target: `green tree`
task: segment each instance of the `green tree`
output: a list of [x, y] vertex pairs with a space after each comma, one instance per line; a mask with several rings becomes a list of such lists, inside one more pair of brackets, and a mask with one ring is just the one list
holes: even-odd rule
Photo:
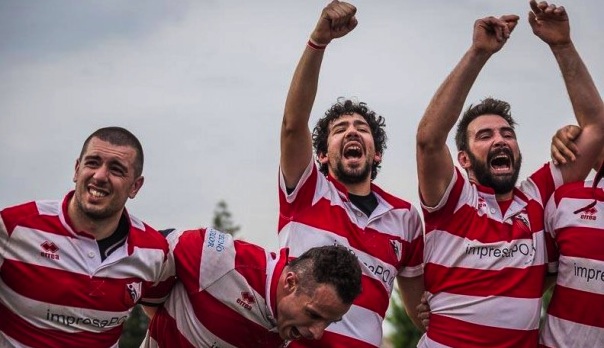
[[231, 234], [233, 237], [240, 230], [240, 226], [236, 225], [235, 224], [232, 219], [232, 215], [228, 208], [227, 204], [224, 200], [220, 200], [216, 205], [214, 212], [213, 224], [212, 227], [220, 231]]
[[385, 318], [393, 326], [393, 333], [388, 336], [388, 338], [394, 348], [409, 348], [416, 347], [419, 340], [422, 334], [415, 326], [407, 314], [399, 296], [395, 294], [398, 292], [395, 287], [394, 295], [391, 300], [390, 307], [390, 314]]
[[[119, 343], [119, 348], [138, 348], [142, 342], [145, 336], [149, 321], [141, 306], [137, 305], [133, 309], [129, 317], [125, 323], [124, 328]], [[231, 212], [228, 209], [227, 203], [223, 200], [221, 200], [216, 205], [214, 212], [213, 227], [223, 232], [228, 233], [234, 236], [240, 229], [240, 226], [236, 225], [233, 221]]]

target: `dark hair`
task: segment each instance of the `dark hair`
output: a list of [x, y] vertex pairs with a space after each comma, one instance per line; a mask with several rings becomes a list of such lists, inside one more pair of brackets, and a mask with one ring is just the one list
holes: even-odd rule
[[512, 117], [510, 110], [511, 109], [510, 104], [504, 101], [492, 98], [493, 97], [487, 97], [478, 104], [474, 105], [470, 105], [461, 118], [458, 124], [455, 137], [456, 145], [458, 151], [468, 151], [468, 136], [467, 129], [469, 124], [478, 117], [489, 114], [497, 115], [501, 117], [513, 128], [516, 123]]
[[296, 273], [300, 281], [300, 290], [308, 294], [312, 293], [318, 284], [326, 284], [333, 285], [336, 290], [339, 297], [344, 304], [351, 304], [361, 291], [361, 278], [362, 274], [358, 259], [352, 252], [343, 246], [335, 245], [324, 246], [311, 248], [295, 259], [289, 262], [288, 266], [290, 270]]
[[80, 160], [82, 159], [89, 143], [92, 138], [97, 138], [101, 140], [117, 146], [128, 146], [134, 148], [136, 152], [136, 155], [134, 163], [134, 171], [135, 177], [139, 177], [142, 174], [144, 161], [144, 156], [142, 146], [139, 140], [129, 131], [121, 127], [105, 127], [97, 130], [90, 135], [84, 142], [80, 155]]
[[[326, 111], [325, 115], [317, 122], [312, 135], [313, 147], [317, 155], [327, 153], [327, 141], [329, 133], [329, 125], [335, 120], [344, 115], [349, 115], [356, 113], [362, 116], [369, 125], [373, 138], [376, 153], [383, 155], [386, 145], [387, 137], [384, 129], [385, 125], [385, 119], [368, 108], [365, 103], [343, 98], [338, 98], [338, 102], [332, 105], [330, 109]], [[371, 177], [372, 181], [376, 177], [381, 164], [380, 162], [374, 162], [372, 168]], [[321, 172], [326, 176], [328, 173], [328, 165], [319, 163]]]

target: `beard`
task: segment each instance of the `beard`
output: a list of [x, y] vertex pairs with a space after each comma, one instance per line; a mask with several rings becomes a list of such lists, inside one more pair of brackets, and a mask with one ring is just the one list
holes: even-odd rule
[[356, 184], [360, 183], [364, 181], [368, 178], [371, 173], [372, 167], [372, 163], [369, 161], [365, 162], [365, 163], [362, 167], [353, 169], [345, 168], [342, 161], [338, 161], [334, 171], [335, 176], [338, 180], [344, 184]]
[[[517, 160], [513, 157], [511, 150], [507, 148], [503, 148], [489, 152], [486, 162], [480, 160], [470, 151], [467, 152], [472, 164], [471, 169], [473, 170], [475, 177], [479, 184], [493, 189], [496, 194], [503, 194], [508, 193], [513, 190], [518, 179], [522, 161], [522, 156], [520, 153]], [[511, 175], [492, 175], [489, 164], [494, 156], [498, 155], [502, 152], [509, 156], [513, 171]]]

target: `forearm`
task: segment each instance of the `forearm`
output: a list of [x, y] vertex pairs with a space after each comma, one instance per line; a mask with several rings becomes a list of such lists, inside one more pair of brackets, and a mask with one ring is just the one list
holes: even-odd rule
[[556, 59], [562, 74], [573, 109], [579, 125], [583, 128], [587, 126], [594, 125], [604, 129], [604, 104], [587, 68], [572, 42], [564, 45], [550, 47]]
[[420, 122], [418, 129], [418, 146], [433, 144], [440, 146], [444, 146], [449, 133], [456, 123], [471, 88], [483, 67], [490, 57], [490, 54], [470, 49], [466, 53], [450, 74], [441, 85], [433, 97]]

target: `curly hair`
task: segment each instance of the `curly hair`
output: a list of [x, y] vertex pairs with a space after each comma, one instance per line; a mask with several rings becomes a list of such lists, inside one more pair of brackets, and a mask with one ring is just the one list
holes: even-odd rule
[[317, 285], [322, 284], [328, 284], [333, 286], [342, 302], [346, 304], [351, 304], [361, 291], [361, 280], [362, 272], [357, 257], [349, 250], [346, 247], [339, 245], [324, 246], [311, 248], [297, 258], [290, 261], [288, 265], [289, 269], [297, 274], [300, 281], [299, 291], [309, 294], [313, 293]]
[[[374, 142], [376, 152], [382, 155], [386, 147], [387, 136], [385, 130], [385, 120], [382, 116], [378, 115], [367, 107], [366, 103], [340, 97], [337, 102], [328, 110], [322, 118], [318, 120], [313, 130], [312, 138], [314, 150], [317, 155], [323, 154], [327, 153], [327, 141], [329, 134], [329, 125], [335, 120], [344, 115], [351, 115], [354, 113], [361, 115], [369, 125]], [[374, 162], [372, 167], [371, 176], [371, 180], [375, 179], [382, 162]], [[324, 175], [328, 175], [328, 165], [319, 163], [320, 170]]]
[[512, 117], [510, 104], [504, 101], [492, 98], [493, 97], [487, 97], [478, 104], [474, 105], [470, 105], [461, 118], [458, 124], [455, 137], [456, 146], [458, 151], [468, 151], [468, 134], [467, 130], [470, 123], [480, 116], [491, 114], [497, 115], [503, 118], [513, 130], [516, 123]]

